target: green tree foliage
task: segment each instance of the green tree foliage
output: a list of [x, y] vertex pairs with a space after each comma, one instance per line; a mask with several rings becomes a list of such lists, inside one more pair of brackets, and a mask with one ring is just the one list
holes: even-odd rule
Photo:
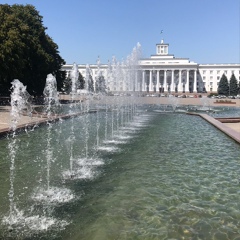
[[71, 79], [72, 78], [68, 77], [64, 79], [61, 90], [63, 92], [66, 94], [69, 94], [71, 91], [71, 86], [72, 84]]
[[103, 75], [99, 76], [96, 80], [95, 85], [95, 91], [98, 93], [106, 93], [106, 91], [107, 87], [106, 89], [105, 79]]
[[229, 95], [229, 87], [228, 80], [225, 74], [223, 74], [219, 82], [218, 89], [218, 94], [223, 95]]
[[238, 93], [238, 83], [236, 78], [234, 74], [232, 74], [232, 75], [229, 82], [229, 94], [232, 96], [236, 96]]
[[[72, 81], [70, 77], [70, 76], [66, 78], [63, 82], [61, 90], [65, 93], [68, 94], [71, 92], [72, 86]], [[79, 72], [77, 85], [77, 89], [84, 89], [85, 83], [85, 81], [81, 73]]]
[[52, 73], [57, 79], [58, 88], [59, 90], [66, 73], [59, 70], [65, 62], [59, 54], [57, 45], [45, 32], [46, 28], [43, 26], [42, 17], [33, 5], [20, 5], [16, 4], [12, 5], [2, 4], [0, 6], [0, 83], [0, 93], [4, 94], [9, 93], [9, 89], [13, 80], [14, 79], [18, 79], [25, 85], [27, 85], [28, 92], [35, 95], [41, 95], [45, 85], [47, 74]]
[[94, 92], [93, 79], [92, 75], [90, 75], [89, 78], [88, 85], [88, 89], [86, 89], [90, 92]]
[[85, 85], [85, 81], [81, 73], [79, 71], [79, 78], [78, 76], [79, 83], [79, 87], [77, 88], [81, 89], [84, 89]]

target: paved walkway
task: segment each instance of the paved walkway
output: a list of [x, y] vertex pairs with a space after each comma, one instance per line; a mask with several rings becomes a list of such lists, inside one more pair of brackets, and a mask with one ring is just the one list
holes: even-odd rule
[[[7, 106], [0, 106], [0, 132], [7, 130], [9, 130], [9, 129], [11, 125], [11, 118], [10, 113], [11, 107]], [[30, 118], [29, 116], [21, 116], [20, 120], [18, 125], [24, 125], [33, 124], [35, 122], [39, 122], [43, 120], [43, 118], [39, 117], [34, 117]]]

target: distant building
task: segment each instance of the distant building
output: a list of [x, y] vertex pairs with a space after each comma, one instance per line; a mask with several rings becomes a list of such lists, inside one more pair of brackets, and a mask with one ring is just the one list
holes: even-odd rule
[[[110, 69], [108, 64], [101, 64], [100, 69], [101, 73], [104, 77], [107, 83], [108, 89], [111, 91], [129, 91], [165, 93], [190, 93], [217, 92], [218, 85], [222, 75], [225, 74], [229, 80], [233, 72], [239, 83], [240, 80], [240, 64], [199, 64], [189, 60], [188, 58], [176, 58], [173, 54], [169, 54], [169, 44], [165, 43], [162, 39], [160, 43], [156, 44], [156, 54], [152, 55], [148, 58], [141, 59], [137, 62], [139, 63], [135, 73], [131, 77], [131, 81], [122, 75], [121, 77], [109, 77], [109, 73]], [[99, 73], [99, 64], [91, 64], [90, 67], [94, 81], [96, 80]], [[78, 65], [79, 72], [85, 77], [86, 73], [86, 64], [82, 65]], [[63, 66], [62, 70], [65, 70], [69, 74], [72, 68], [73, 64], [67, 64]], [[121, 70], [124, 72], [124, 65]], [[117, 65], [114, 66], [116, 69]]]

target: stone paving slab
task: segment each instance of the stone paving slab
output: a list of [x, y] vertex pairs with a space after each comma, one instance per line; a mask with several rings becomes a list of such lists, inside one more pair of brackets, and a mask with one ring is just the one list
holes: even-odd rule
[[237, 142], [240, 143], [240, 124], [234, 125], [235, 127], [232, 125], [237, 123], [227, 123], [229, 124], [223, 123], [212, 117], [206, 114], [190, 113], [188, 114], [197, 115], [201, 117], [220, 130], [227, 135], [233, 139]]
[[[36, 125], [40, 125], [48, 123], [46, 122], [51, 122], [58, 121], [61, 119], [65, 119], [85, 114], [85, 112], [77, 112], [77, 113], [61, 115], [52, 115], [49, 119], [45, 116], [47, 115], [34, 114], [33, 113], [31, 117], [29, 116], [22, 115], [20, 119], [19, 120], [16, 130], [17, 130], [25, 129], [29, 127], [33, 127]], [[0, 136], [6, 136], [9, 132], [13, 131], [11, 129], [11, 119], [10, 112], [11, 108], [9, 107], [4, 107], [4, 111], [1, 111], [3, 108], [0, 107]], [[97, 111], [93, 110], [92, 110], [88, 113], [93, 113]]]

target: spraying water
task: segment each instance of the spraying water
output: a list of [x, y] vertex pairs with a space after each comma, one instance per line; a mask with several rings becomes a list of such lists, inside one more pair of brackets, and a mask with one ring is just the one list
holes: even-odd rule
[[43, 91], [46, 110], [48, 119], [47, 122], [48, 127], [47, 128], [47, 138], [46, 140], [47, 144], [45, 152], [46, 158], [46, 168], [47, 172], [46, 177], [47, 185], [46, 189], [44, 188], [38, 188], [36, 192], [33, 194], [32, 199], [36, 201], [48, 203], [54, 203], [54, 204], [66, 202], [73, 200], [75, 196], [71, 192], [69, 189], [54, 187], [50, 186], [50, 179], [51, 175], [50, 173], [51, 167], [51, 163], [55, 161], [55, 157], [53, 153], [53, 139], [52, 134], [53, 122], [52, 124], [54, 110], [59, 103], [58, 97], [57, 90], [56, 78], [52, 74], [48, 74], [46, 80], [44, 91]]
[[[54, 146], [53, 142], [54, 138], [54, 127], [53, 123], [55, 110], [59, 103], [56, 80], [52, 74], [47, 75], [46, 84], [43, 92], [44, 96], [47, 119], [47, 128], [44, 138], [46, 162], [43, 167], [47, 169], [45, 186], [36, 187], [31, 199], [39, 202], [37, 206], [43, 205], [43, 209], [47, 209], [51, 204], [51, 210], [44, 212], [43, 217], [35, 216], [30, 218], [24, 216], [22, 212], [17, 210], [14, 195], [14, 188], [15, 166], [16, 155], [19, 149], [15, 135], [15, 131], [8, 147], [9, 151], [9, 157], [11, 160], [9, 201], [10, 203], [10, 213], [8, 217], [4, 218], [4, 221], [11, 225], [15, 224], [16, 222], [21, 223], [21, 227], [31, 226], [32, 229], [37, 230], [47, 229], [57, 222], [52, 217], [52, 207], [60, 203], [62, 204], [78, 198], [69, 189], [51, 186], [52, 182], [50, 181], [54, 174], [51, 175], [51, 163], [55, 161]], [[124, 91], [135, 91], [137, 88], [136, 71], [138, 71], [137, 62], [139, 54], [139, 45], [133, 51], [127, 62], [120, 64], [114, 58], [112, 64], [109, 68], [109, 77], [106, 83]], [[114, 126], [119, 131], [120, 119], [121, 116], [121, 126], [125, 125], [124, 119], [124, 115], [128, 117], [128, 121], [134, 120], [136, 108], [131, 98], [128, 97], [128, 103], [123, 104], [119, 102], [119, 98], [114, 98], [111, 104], [106, 102], [105, 123], [105, 139], [107, 138], [108, 128], [112, 128], [112, 138], [114, 138]], [[11, 128], [14, 132], [21, 117], [21, 113], [26, 111], [30, 114], [31, 110], [30, 97], [25, 88], [18, 80], [14, 80], [12, 89], [13, 89], [11, 104], [12, 106], [11, 116], [13, 116]], [[85, 123], [83, 127], [85, 134], [84, 144], [85, 148], [85, 157], [84, 161], [79, 161], [79, 165], [84, 166], [94, 165], [91, 161], [89, 147], [89, 127], [90, 122], [89, 118], [90, 102], [90, 89], [93, 89], [90, 66], [88, 64], [86, 70], [85, 89], [87, 92], [86, 99], [84, 104], [85, 108]], [[74, 101], [77, 92], [78, 84], [78, 68], [75, 63], [71, 73], [72, 86], [71, 95]], [[72, 123], [72, 127], [69, 135], [71, 139], [70, 170], [70, 174], [73, 166], [73, 151], [72, 144], [75, 139], [75, 130]], [[106, 90], [105, 83], [101, 77], [100, 88]], [[99, 141], [98, 131], [101, 125], [97, 123], [97, 145]], [[58, 226], [64, 226], [68, 224], [64, 221], [59, 221]], [[97, 110], [97, 122], [100, 122], [99, 114]], [[108, 106], [112, 108], [111, 117], [110, 112]], [[45, 217], [45, 214], [49, 214], [50, 217]], [[88, 167], [89, 173], [92, 168]], [[61, 162], [61, 169], [64, 167]], [[100, 160], [97, 164], [101, 164]], [[70, 105], [70, 110], [73, 110]]]
[[21, 117], [21, 114], [25, 111], [27, 111], [27, 115], [31, 115], [32, 110], [31, 101], [31, 97], [29, 93], [27, 91], [25, 86], [17, 79], [16, 79], [11, 83], [12, 85], [11, 90], [12, 88], [11, 99], [11, 114], [10, 112], [11, 118], [11, 128], [14, 132], [16, 130], [17, 126], [18, 123]]
[[169, 96], [168, 99], [169, 102], [172, 107], [173, 111], [174, 112], [175, 112], [178, 105], [179, 100], [178, 99], [177, 97], [173, 96]]
[[18, 149], [19, 148], [18, 143], [16, 136], [16, 130], [23, 111], [27, 110], [27, 113], [30, 114], [32, 109], [30, 102], [31, 97], [28, 93], [25, 86], [17, 79], [16, 79], [10, 84], [12, 84], [11, 91], [12, 89], [11, 98], [11, 110], [10, 114], [11, 118], [11, 124], [12, 136], [9, 140], [8, 148], [9, 152], [10, 166], [10, 180], [9, 201], [10, 205], [9, 206], [9, 215], [5, 220], [11, 225], [15, 223], [19, 212], [16, 205], [15, 200], [14, 182], [15, 176], [15, 161]]
[[73, 98], [74, 96], [77, 92], [78, 80], [79, 74], [78, 70], [78, 66], [75, 62], [73, 65], [73, 67], [70, 75], [71, 77], [71, 93]]
[[[89, 111], [90, 107], [89, 102], [90, 95], [88, 94], [88, 99], [86, 99], [85, 106], [85, 157], [88, 158], [88, 149], [89, 133]], [[89, 84], [90, 80], [91, 70], [88, 64], [86, 67], [86, 88], [87, 92], [89, 92]]]
[[51, 135], [52, 128], [52, 124], [50, 121], [52, 117], [53, 110], [55, 106], [59, 105], [59, 101], [57, 91], [57, 86], [56, 79], [52, 74], [48, 74], [46, 80], [46, 82], [45, 87], [43, 92], [44, 96], [44, 100], [47, 114], [48, 120], [47, 142], [46, 154], [47, 164], [47, 188], [49, 191], [50, 179], [50, 171], [51, 161], [53, 161], [53, 151], [51, 145], [52, 138]]

